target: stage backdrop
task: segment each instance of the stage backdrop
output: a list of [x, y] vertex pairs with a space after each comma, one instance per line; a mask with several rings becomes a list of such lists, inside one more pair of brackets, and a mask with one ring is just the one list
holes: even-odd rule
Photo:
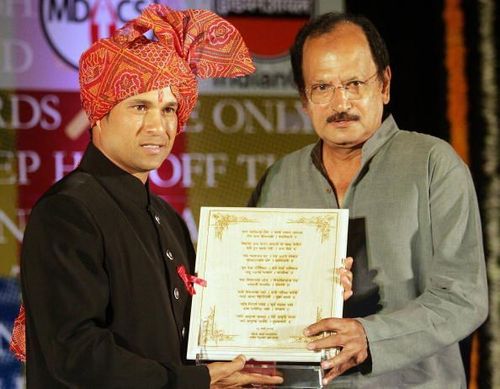
[[[478, 192], [483, 220], [490, 287], [490, 320], [474, 336], [462, 343], [471, 388], [500, 388], [500, 357], [500, 203], [498, 66], [499, 44], [496, 37], [500, 12], [494, 1], [429, 0], [408, 2], [393, 0], [329, 0], [155, 0], [176, 9], [191, 8], [211, 9], [235, 24], [250, 48], [257, 67], [255, 75], [235, 80], [211, 80], [200, 83], [200, 99], [185, 133], [177, 139], [173, 152], [160, 168], [151, 174], [152, 188], [183, 214], [195, 242], [200, 205], [243, 206], [258, 180], [269, 165], [282, 155], [316, 139], [294, 89], [287, 51], [297, 30], [311, 15], [337, 9], [364, 14], [374, 21], [388, 43], [393, 73], [390, 108], [401, 128], [429, 133], [449, 141], [471, 168]], [[89, 140], [88, 124], [80, 106], [77, 79], [77, 64], [80, 53], [92, 43], [137, 15], [151, 0], [0, 0], [0, 388], [16, 388], [24, 386], [22, 368], [8, 351], [12, 322], [18, 310], [20, 295], [17, 279], [20, 243], [32, 206], [46, 189], [76, 166]]]

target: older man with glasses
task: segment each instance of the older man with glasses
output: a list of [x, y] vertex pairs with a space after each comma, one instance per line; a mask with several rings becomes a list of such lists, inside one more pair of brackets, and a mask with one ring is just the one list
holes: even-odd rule
[[384, 42], [371, 22], [362, 17], [332, 13], [314, 19], [298, 33], [291, 55], [294, 77], [305, 109], [319, 138], [318, 142], [288, 155], [274, 164], [260, 181], [250, 201], [250, 206], [273, 207], [347, 208], [351, 211], [348, 255], [354, 257], [354, 294], [345, 306], [345, 319], [325, 319], [311, 325], [305, 332], [309, 337], [327, 331], [332, 335], [309, 342], [308, 348], [314, 350], [341, 346], [342, 352], [321, 364], [325, 368], [324, 385], [333, 382], [333, 387], [406, 388], [466, 388], [465, 377], [458, 342], [476, 329], [486, 319], [488, 303], [480, 218], [473, 184], [468, 169], [446, 142], [424, 134], [400, 130], [391, 115], [384, 115], [384, 106], [389, 102], [391, 74], [388, 53]]

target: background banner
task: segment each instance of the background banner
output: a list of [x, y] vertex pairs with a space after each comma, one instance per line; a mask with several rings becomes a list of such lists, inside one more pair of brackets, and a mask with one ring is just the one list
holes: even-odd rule
[[[196, 8], [211, 9], [234, 24], [241, 32], [253, 56], [257, 69], [253, 75], [238, 79], [203, 80], [200, 84], [200, 98], [184, 133], [177, 138], [173, 151], [164, 164], [150, 175], [152, 189], [175, 207], [184, 218], [195, 242], [200, 206], [244, 206], [257, 182], [268, 166], [283, 155], [317, 139], [294, 88], [288, 50], [298, 29], [313, 15], [333, 10], [344, 10], [363, 14], [373, 21], [388, 44], [393, 74], [390, 109], [401, 128], [432, 134], [450, 142], [470, 166], [477, 189], [483, 220], [490, 286], [491, 313], [488, 322], [475, 335], [461, 343], [471, 388], [500, 387], [500, 371], [493, 368], [500, 359], [500, 199], [498, 73], [500, 68], [497, 62], [499, 46], [496, 37], [500, 12], [494, 1], [464, 2], [457, 0], [439, 0], [412, 2], [345, 0], [154, 0], [175, 9]], [[20, 242], [32, 207], [49, 186], [76, 167], [89, 140], [88, 122], [80, 107], [77, 66], [80, 54], [99, 38], [106, 36], [134, 17], [153, 0], [0, 0], [0, 389], [23, 387], [22, 368], [8, 351], [12, 322], [20, 302], [18, 282]]]

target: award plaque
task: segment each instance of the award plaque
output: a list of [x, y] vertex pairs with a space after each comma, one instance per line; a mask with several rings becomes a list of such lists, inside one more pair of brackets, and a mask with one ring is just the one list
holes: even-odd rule
[[197, 276], [207, 281], [206, 287], [195, 286], [196, 293], [193, 297], [187, 355], [188, 359], [219, 360], [230, 360], [242, 353], [249, 360], [292, 363], [312, 363], [316, 365], [333, 350], [326, 350], [322, 353], [306, 350], [306, 344], [314, 339], [303, 336], [303, 329], [322, 318], [342, 317], [343, 293], [337, 269], [341, 268], [346, 255], [348, 216], [348, 210], [326, 209], [243, 208], [201, 207], [196, 264]]

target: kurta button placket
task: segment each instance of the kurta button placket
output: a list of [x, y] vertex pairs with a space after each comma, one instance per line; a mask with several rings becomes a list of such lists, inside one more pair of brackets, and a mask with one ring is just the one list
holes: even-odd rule
[[173, 293], [176, 300], [179, 300], [180, 294], [179, 290], [177, 289], [179, 288], [174, 288]]
[[168, 248], [165, 253], [166, 256], [169, 260], [173, 261], [174, 259], [174, 257], [172, 253]]

